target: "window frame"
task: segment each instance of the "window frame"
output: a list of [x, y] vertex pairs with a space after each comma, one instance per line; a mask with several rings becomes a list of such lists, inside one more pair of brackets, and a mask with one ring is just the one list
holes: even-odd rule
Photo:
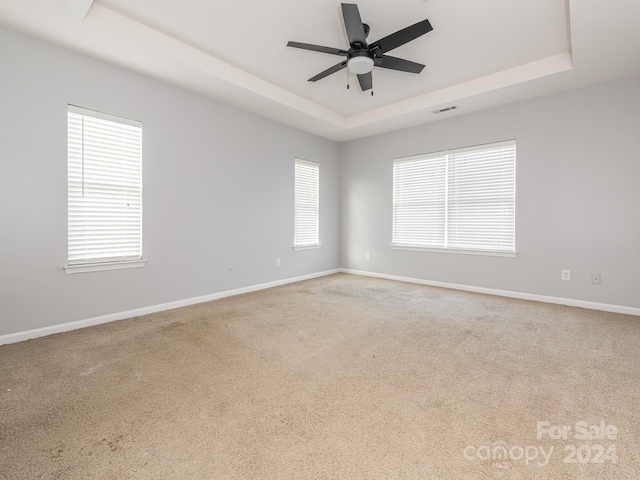
[[[67, 263], [63, 268], [67, 274], [140, 267], [144, 266], [142, 232], [143, 223], [142, 146], [142, 122], [68, 104], [67, 114]], [[110, 217], [103, 221], [102, 230], [95, 224], [90, 226], [90, 219], [96, 220], [99, 211], [109, 213]], [[110, 254], [100, 255], [97, 248], [90, 245], [92, 239], [101, 241]], [[117, 242], [106, 238], [104, 228], [105, 221], [109, 225], [107, 234], [118, 235]], [[124, 210], [120, 204], [123, 197], [134, 205], [132, 210], [128, 210], [129, 203]], [[84, 202], [86, 189], [91, 192]], [[84, 213], [85, 221], [78, 220]], [[122, 250], [121, 254], [116, 254], [117, 250]], [[133, 217], [133, 222], [127, 219]]]
[[[295, 158], [294, 161], [294, 233], [293, 246], [294, 250], [302, 250], [319, 248], [322, 244], [320, 242], [320, 164], [316, 162]], [[301, 231], [301, 225], [312, 221], [312, 238], [304, 238], [309, 236], [308, 225]], [[311, 175], [311, 185], [307, 184], [309, 179], [308, 175]], [[306, 176], [307, 183], [302, 183]], [[302, 200], [306, 197], [306, 201]]]
[[[512, 257], [517, 256], [515, 232], [516, 216], [516, 140], [504, 141], [393, 159], [392, 227], [392, 237], [391, 248], [402, 250]], [[452, 184], [457, 187], [456, 179], [464, 178], [465, 173], [456, 177], [451, 171], [456, 160], [456, 156], [463, 157], [470, 154], [482, 157], [482, 153], [505, 151], [503, 163], [509, 176], [502, 172], [502, 177], [496, 173], [494, 179], [501, 178], [506, 186], [500, 194], [501, 208], [508, 210], [510, 214], [505, 227], [509, 229], [506, 234], [500, 233], [500, 239], [511, 240], [510, 248], [505, 249], [497, 247], [483, 248], [469, 245], [451, 246], [448, 237], [454, 228], [449, 224], [452, 210], [459, 207], [463, 202], [456, 203], [452, 201]], [[399, 206], [399, 199], [403, 200], [399, 191], [399, 166], [405, 166], [410, 169], [413, 161], [413, 170], [426, 167], [429, 162], [435, 162], [439, 160], [444, 162], [443, 172], [438, 171], [433, 177], [406, 177], [403, 188], [408, 189], [407, 178], [414, 183], [410, 184], [413, 189], [421, 188], [420, 181], [434, 183], [437, 175], [439, 191], [433, 196], [439, 202], [430, 209], [423, 207], [417, 207], [418, 214]], [[411, 235], [402, 236], [397, 234], [398, 225], [403, 219], [398, 220], [398, 214], [426, 218], [430, 221], [441, 222], [443, 224], [432, 224], [430, 231], [443, 230], [436, 233], [431, 232], [435, 238], [442, 237], [442, 243], [414, 243], [401, 241], [411, 237]], [[428, 237], [424, 225], [414, 224], [413, 228], [420, 231], [414, 235]], [[474, 182], [468, 191], [473, 192], [482, 182]], [[409, 193], [406, 198], [415, 200], [414, 193]], [[488, 159], [483, 168], [490, 170]], [[406, 219], [403, 228], [411, 224]], [[430, 170], [436, 171], [436, 167], [431, 165]], [[474, 229], [474, 234], [483, 233]], [[485, 218], [485, 225], [490, 221]], [[489, 226], [489, 233], [494, 233]], [[485, 212], [492, 211], [488, 207]], [[500, 156], [499, 152], [493, 155]], [[484, 213], [488, 217], [490, 213]], [[423, 193], [423, 197], [428, 197]]]

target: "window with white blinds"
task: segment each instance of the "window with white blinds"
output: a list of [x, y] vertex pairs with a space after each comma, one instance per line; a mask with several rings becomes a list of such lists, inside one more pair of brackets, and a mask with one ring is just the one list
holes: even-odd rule
[[294, 182], [295, 186], [294, 229], [294, 247], [306, 247], [319, 245], [319, 167], [318, 163], [297, 159], [295, 161], [295, 171]]
[[138, 122], [80, 108], [69, 105], [68, 110], [68, 265], [105, 264], [141, 260], [142, 256], [142, 124]]
[[396, 160], [393, 166], [393, 246], [511, 253], [515, 253], [515, 184], [516, 150], [515, 140], [448, 151]]

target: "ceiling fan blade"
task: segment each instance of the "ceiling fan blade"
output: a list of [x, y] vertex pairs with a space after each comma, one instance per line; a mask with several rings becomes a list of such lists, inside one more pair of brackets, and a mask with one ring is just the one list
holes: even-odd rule
[[345, 26], [349, 42], [352, 47], [356, 42], [366, 46], [366, 36], [363, 24], [356, 4], [341, 3]]
[[343, 62], [337, 64], [324, 71], [309, 79], [308, 81], [313, 82], [315, 82], [332, 74], [343, 69], [347, 66], [347, 61], [343, 61]]
[[362, 91], [364, 91], [368, 90], [372, 88], [372, 74], [373, 73], [369, 72], [365, 74], [361, 74], [357, 75]]
[[383, 53], [385, 53], [415, 39], [429, 32], [433, 29], [428, 19], [422, 21], [391, 34], [371, 44], [370, 47], [373, 50], [377, 48]]
[[387, 55], [384, 55], [379, 62], [380, 63], [376, 62], [376, 66], [383, 68], [400, 71], [419, 74], [424, 69], [425, 65], [399, 58]]
[[297, 42], [293, 42], [289, 41], [286, 46], [293, 47], [308, 50], [336, 55], [346, 56], [349, 52], [335, 48], [304, 43]]

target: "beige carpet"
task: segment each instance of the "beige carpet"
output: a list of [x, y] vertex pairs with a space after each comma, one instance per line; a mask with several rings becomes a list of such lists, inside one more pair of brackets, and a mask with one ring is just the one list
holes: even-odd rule
[[[640, 318], [340, 274], [250, 294], [0, 347], [0, 479], [463, 479], [640, 479]], [[548, 436], [562, 433], [562, 425], [570, 428], [565, 439]], [[581, 439], [584, 430], [598, 438]]]

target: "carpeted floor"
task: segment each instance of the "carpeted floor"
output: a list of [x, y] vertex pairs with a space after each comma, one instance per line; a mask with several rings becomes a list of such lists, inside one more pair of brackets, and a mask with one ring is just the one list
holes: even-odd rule
[[0, 479], [215, 479], [640, 479], [640, 318], [341, 274], [226, 299], [0, 347]]

